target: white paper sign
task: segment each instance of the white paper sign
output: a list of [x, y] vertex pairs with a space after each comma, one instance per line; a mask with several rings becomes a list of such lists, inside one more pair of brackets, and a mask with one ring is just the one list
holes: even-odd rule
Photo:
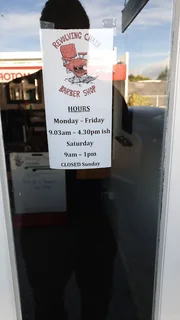
[[41, 41], [43, 57], [43, 70], [45, 101], [48, 140], [50, 160], [50, 167], [58, 169], [90, 169], [110, 167], [111, 163], [112, 97], [112, 66], [114, 62], [113, 41], [113, 29], [73, 30], [61, 30], [41, 29]]
[[15, 206], [15, 214], [46, 212], [66, 212], [66, 194], [65, 175], [65, 171], [61, 170], [51, 170], [49, 166], [49, 157], [48, 153], [32, 153], [10, 153], [10, 162], [12, 175], [13, 191]]

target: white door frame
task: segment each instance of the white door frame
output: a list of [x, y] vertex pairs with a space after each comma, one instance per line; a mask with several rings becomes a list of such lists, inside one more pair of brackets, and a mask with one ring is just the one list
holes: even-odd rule
[[[161, 212], [160, 228], [157, 257], [157, 267], [156, 269], [153, 320], [180, 320], [180, 248], [179, 250], [180, 243], [180, 0], [174, 0], [173, 30], [172, 35], [172, 46], [169, 97], [169, 105], [165, 146], [165, 155], [163, 165], [164, 170], [163, 179], [163, 186]], [[0, 263], [0, 319], [7, 320], [22, 320], [21, 311], [19, 289], [15, 259], [14, 242], [13, 238], [8, 188], [2, 131], [1, 118], [0, 121]]]
[[11, 217], [9, 197], [7, 178], [5, 159], [4, 148], [2, 133], [2, 127], [1, 116], [0, 118], [0, 319], [5, 320], [22, 320], [21, 313], [19, 290], [16, 265], [15, 258], [14, 243], [12, 229]]
[[164, 171], [163, 187], [162, 198], [161, 213], [160, 230], [157, 257], [157, 277], [155, 281], [154, 314], [153, 320], [180, 320], [180, 251], [179, 247], [180, 245], [180, 0], [174, 0], [174, 7], [172, 33], [172, 47], [170, 69], [169, 102], [166, 137], [164, 153], [165, 156], [163, 165]]

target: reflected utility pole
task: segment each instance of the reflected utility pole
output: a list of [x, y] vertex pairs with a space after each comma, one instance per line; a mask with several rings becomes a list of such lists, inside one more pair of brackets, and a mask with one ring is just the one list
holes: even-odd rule
[[0, 13], [0, 75], [1, 73], [0, 82], [0, 110], [3, 106], [4, 102], [4, 90], [3, 79], [1, 71], [3, 67], [3, 58], [4, 60], [3, 53], [3, 45], [4, 29], [4, 15]]
[[4, 29], [4, 15], [2, 14], [0, 14], [0, 61], [2, 61], [3, 57], [2, 58], [3, 46], [3, 39], [4, 33], [3, 35]]

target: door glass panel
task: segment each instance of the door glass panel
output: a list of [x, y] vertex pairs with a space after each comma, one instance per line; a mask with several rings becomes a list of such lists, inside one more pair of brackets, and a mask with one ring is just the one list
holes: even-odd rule
[[[28, 0], [16, 2], [8, 1], [0, 3], [1, 14], [0, 19], [1, 50], [0, 55], [0, 104], [9, 191], [19, 285], [23, 320], [47, 320], [51, 319], [72, 320], [106, 320], [126, 319], [143, 320], [151, 319], [153, 311], [153, 296], [156, 252], [158, 233], [159, 209], [161, 187], [161, 172], [163, 145], [163, 138], [165, 131], [168, 89], [167, 85], [171, 42], [172, 0], [150, 0], [123, 34], [121, 30], [122, 11], [125, 5], [124, 0], [98, 1], [77, 0], [65, 1], [42, 1]], [[61, 89], [61, 94], [70, 96], [70, 103], [78, 112], [65, 118], [70, 129], [74, 131], [74, 125], [71, 120], [77, 118], [77, 131], [88, 135], [84, 138], [76, 137], [75, 142], [82, 142], [81, 149], [83, 155], [93, 168], [50, 168], [51, 139], [47, 140], [47, 125], [46, 120], [51, 114], [51, 110], [45, 113], [45, 105], [49, 107], [51, 103], [43, 78], [42, 55], [40, 43], [40, 19], [49, 28], [68, 30], [76, 29], [92, 31], [113, 29], [113, 54], [110, 69], [106, 70], [109, 61], [104, 50], [91, 68], [91, 75], [86, 71], [87, 63], [86, 55], [92, 44], [98, 47], [97, 39], [91, 38], [85, 52], [78, 51], [69, 40], [74, 40], [75, 35], [57, 40], [53, 47], [59, 51], [59, 61], [67, 72], [67, 82], [71, 89]], [[85, 130], [79, 123], [88, 117], [86, 107], [92, 104], [92, 96], [94, 92], [86, 87], [86, 105], [77, 105], [78, 94], [82, 89], [82, 83], [93, 83], [95, 79], [103, 84], [104, 88], [112, 85], [112, 96], [110, 100], [110, 113], [106, 112], [106, 91], [102, 91], [97, 102], [97, 115]], [[94, 164], [101, 153], [101, 159], [111, 159], [111, 166], [105, 165], [99, 168]], [[85, 141], [100, 142], [96, 151], [88, 151]], [[95, 137], [105, 129], [112, 137], [106, 141]], [[57, 133], [57, 154], [66, 152]], [[76, 163], [76, 152], [67, 153], [69, 163]], [[51, 78], [44, 71], [44, 76], [50, 84], [59, 72], [57, 68]], [[109, 127], [103, 127], [103, 122], [96, 125], [92, 123], [102, 119], [105, 114]], [[64, 40], [68, 42], [69, 47], [59, 49]], [[48, 128], [48, 135], [56, 135], [57, 131]], [[64, 123], [60, 122], [58, 130], [63, 130]], [[48, 59], [48, 65], [53, 65], [53, 59]], [[54, 103], [52, 94], [52, 112]], [[71, 131], [67, 131], [66, 135], [71, 135]], [[76, 90], [72, 89], [75, 81]], [[62, 141], [72, 141], [68, 138]]]

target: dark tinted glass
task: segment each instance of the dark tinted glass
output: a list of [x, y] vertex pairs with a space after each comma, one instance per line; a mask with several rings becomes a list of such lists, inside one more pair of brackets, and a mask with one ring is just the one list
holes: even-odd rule
[[[83, 0], [81, 4], [77, 0], [49, 1], [41, 15], [45, 2], [31, 0], [19, 1], [15, 3], [11, 1], [0, 3], [1, 46], [0, 61], [0, 102], [12, 217], [21, 302], [23, 320], [48, 320], [52, 319], [67, 320], [106, 320], [117, 320], [121, 319], [146, 320], [151, 319], [152, 313], [156, 247], [158, 231], [161, 166], [165, 115], [167, 103], [167, 85], [170, 45], [172, 0], [150, 0], [123, 34], [121, 30], [122, 11], [124, 7], [124, 0], [101, 1], [91, 1]], [[40, 16], [42, 21], [51, 22], [56, 29], [105, 29], [114, 28], [113, 40], [114, 46], [113, 74], [106, 80], [107, 70], [99, 81], [107, 82], [112, 80], [112, 141], [111, 152], [112, 164], [110, 168], [52, 170], [49, 165], [49, 151], [48, 147], [44, 97], [45, 91], [42, 75], [42, 60], [39, 36]], [[61, 52], [64, 66], [68, 67], [67, 79], [71, 71], [67, 54]], [[101, 144], [99, 152], [105, 154], [107, 145]], [[75, 75], [82, 71], [82, 66], [74, 69]], [[84, 59], [85, 52], [79, 52], [79, 60]], [[88, 159], [89, 163], [96, 154], [92, 152]], [[71, 104], [78, 105], [75, 95]], [[98, 63], [102, 64], [104, 56], [100, 56]], [[94, 73], [101, 67], [97, 64]], [[92, 136], [92, 125], [89, 130]], [[87, 150], [82, 148], [83, 154]]]

